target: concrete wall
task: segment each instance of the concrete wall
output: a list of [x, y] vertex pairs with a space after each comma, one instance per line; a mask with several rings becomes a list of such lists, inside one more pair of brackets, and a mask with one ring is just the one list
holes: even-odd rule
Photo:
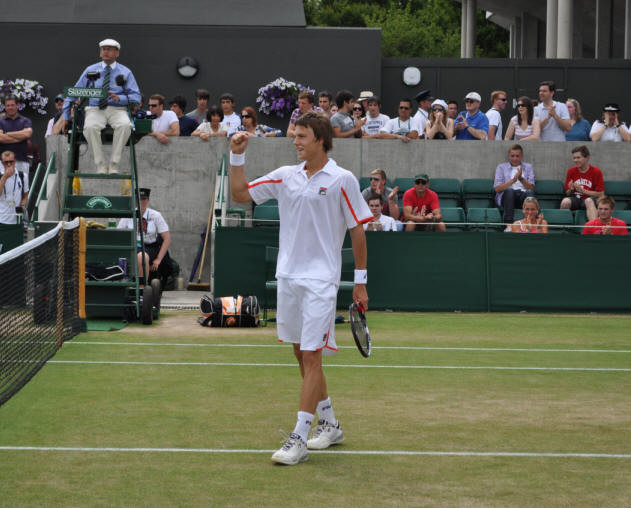
[[[145, 137], [137, 144], [137, 156], [140, 186], [152, 188], [150, 206], [162, 212], [170, 226], [173, 237], [172, 255], [181, 264], [184, 276], [188, 277], [200, 240], [200, 233], [205, 230], [215, 178], [223, 155], [229, 152], [228, 140], [216, 138], [204, 143], [196, 138], [176, 138], [168, 145], [162, 145], [152, 138]], [[497, 164], [506, 160], [507, 151], [513, 142], [443, 141], [421, 140], [405, 144], [397, 140], [351, 140], [334, 140], [334, 148], [330, 155], [337, 163], [353, 172], [358, 177], [367, 176], [373, 168], [384, 168], [390, 178], [411, 177], [420, 172], [427, 172], [431, 178], [439, 177], [468, 178], [492, 178]], [[567, 169], [572, 166], [571, 148], [581, 143], [524, 142], [525, 161], [532, 163], [538, 179], [564, 179]], [[281, 165], [298, 163], [291, 140], [284, 138], [250, 139], [247, 155], [246, 172], [249, 180]], [[631, 158], [631, 143], [588, 143], [589, 148], [592, 153], [591, 162], [602, 169], [606, 180], [628, 180], [631, 176], [628, 162]], [[57, 151], [59, 182], [63, 182], [67, 160], [67, 140], [59, 135], [48, 138], [48, 152]], [[118, 194], [119, 183], [83, 180], [84, 194]], [[86, 172], [94, 172], [91, 153], [84, 147], [79, 166]], [[57, 220], [58, 216], [52, 206], [49, 214], [41, 219]], [[121, 165], [124, 170], [129, 167], [126, 148]], [[231, 203], [230, 206], [252, 209], [249, 205]], [[54, 201], [54, 192], [52, 188], [48, 193]], [[63, 189], [59, 187], [59, 192], [63, 197]]]

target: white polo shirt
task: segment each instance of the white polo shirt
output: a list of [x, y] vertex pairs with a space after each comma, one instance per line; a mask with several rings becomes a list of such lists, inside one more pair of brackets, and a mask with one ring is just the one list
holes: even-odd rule
[[152, 124], [152, 132], [165, 132], [169, 131], [171, 124], [175, 122], [179, 123], [178, 117], [173, 111], [169, 110], [164, 110], [159, 118], [153, 119]]
[[[148, 207], [143, 215], [142, 223], [144, 240], [145, 244], [152, 244], [156, 242], [158, 234], [161, 234], [169, 231], [169, 228], [161, 213]], [[122, 218], [117, 225], [117, 229], [133, 229], [133, 218]], [[137, 241], [140, 242], [140, 233], [137, 231]]]
[[309, 179], [304, 168], [305, 162], [292, 166], [283, 166], [255, 180], [248, 185], [250, 195], [257, 204], [270, 199], [277, 199], [280, 217], [279, 248], [276, 277], [316, 279], [338, 284], [341, 276], [341, 250], [346, 230], [372, 220], [372, 214], [361, 194], [357, 180], [352, 173], [338, 166], [334, 160], [329, 159], [326, 165]]
[[[0, 223], [5, 224], [17, 224], [17, 217], [15, 208], [21, 204], [23, 192], [23, 185], [17, 171], [13, 176], [7, 179], [3, 190], [0, 194]], [[4, 175], [4, 169], [0, 163], [0, 175]]]
[[398, 117], [391, 119], [387, 121], [380, 131], [392, 134], [405, 135], [409, 133], [414, 130], [420, 135], [424, 134], [424, 130], [420, 130], [421, 128], [417, 120], [413, 117], [411, 117], [407, 120], [403, 121]]

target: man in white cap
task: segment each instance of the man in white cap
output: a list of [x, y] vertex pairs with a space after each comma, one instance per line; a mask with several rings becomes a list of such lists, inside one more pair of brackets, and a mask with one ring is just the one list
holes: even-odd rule
[[466, 111], [461, 111], [456, 119], [455, 127], [456, 133], [456, 139], [461, 140], [483, 140], [487, 139], [489, 128], [489, 121], [486, 115], [480, 111], [481, 95], [476, 92], [469, 92], [465, 98], [465, 105]]
[[[108, 97], [102, 99], [91, 98], [85, 109], [85, 120], [83, 130], [84, 135], [93, 153], [98, 173], [118, 173], [122, 150], [130, 135], [132, 126], [130, 118], [127, 112], [127, 106], [132, 103], [141, 103], [141, 98], [138, 86], [131, 70], [116, 61], [119, 55], [120, 45], [116, 40], [108, 38], [99, 42], [101, 62], [88, 66], [84, 71], [74, 87], [105, 88]], [[112, 152], [109, 166], [104, 160], [101, 139], [101, 131], [108, 123], [114, 130]], [[71, 116], [71, 107], [73, 98], [66, 98], [63, 110], [63, 117], [65, 121], [64, 132], [66, 132]]]

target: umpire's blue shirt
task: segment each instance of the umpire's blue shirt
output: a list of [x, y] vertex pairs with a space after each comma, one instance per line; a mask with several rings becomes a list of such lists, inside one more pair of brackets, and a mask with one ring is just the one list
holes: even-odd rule
[[[109, 90], [119, 97], [120, 101], [108, 100], [108, 106], [121, 107], [126, 108], [130, 102], [141, 103], [141, 97], [137, 82], [131, 70], [118, 62], [111, 63]], [[89, 66], [84, 70], [81, 76], [74, 86], [77, 87], [83, 87], [104, 88], [103, 80], [106, 65], [103, 61]], [[75, 98], [67, 97], [64, 103], [63, 110], [64, 120], [70, 120], [70, 115], [71, 105]], [[87, 75], [90, 72], [97, 72], [101, 75], [93, 82], [88, 80]], [[100, 99], [96, 98], [90, 98], [88, 106], [98, 107]], [[116, 77], [121, 74], [125, 81], [125, 85], [121, 86], [116, 84]]]

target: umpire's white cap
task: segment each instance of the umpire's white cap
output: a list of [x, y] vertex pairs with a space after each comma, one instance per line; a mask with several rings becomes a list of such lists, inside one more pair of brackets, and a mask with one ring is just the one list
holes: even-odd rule
[[99, 42], [99, 47], [103, 47], [106, 46], [115, 47], [120, 50], [120, 44], [116, 40], [109, 38], [103, 40]]

